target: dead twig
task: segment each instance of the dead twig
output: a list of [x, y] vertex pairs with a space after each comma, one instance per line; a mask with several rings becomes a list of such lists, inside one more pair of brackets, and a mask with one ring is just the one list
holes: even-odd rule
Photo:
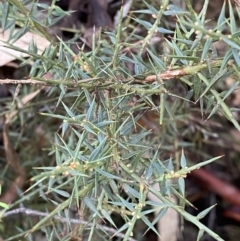
[[240, 206], [240, 190], [235, 187], [229, 183], [218, 178], [214, 176], [214, 175], [203, 169], [199, 169], [192, 171], [191, 174], [189, 174], [200, 180], [202, 185], [212, 192], [216, 193], [217, 194], [230, 203], [237, 206]]

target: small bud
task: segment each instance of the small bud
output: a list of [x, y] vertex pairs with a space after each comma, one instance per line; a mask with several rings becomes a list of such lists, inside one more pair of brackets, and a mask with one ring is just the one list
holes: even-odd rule
[[65, 177], [69, 175], [69, 173], [70, 172], [67, 171], [63, 172], [63, 176], [65, 176]]

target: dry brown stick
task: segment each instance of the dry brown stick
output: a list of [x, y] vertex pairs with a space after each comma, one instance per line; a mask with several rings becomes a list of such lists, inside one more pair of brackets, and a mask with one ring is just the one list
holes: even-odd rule
[[235, 205], [240, 206], [240, 190], [235, 187], [229, 183], [226, 182], [214, 176], [214, 175], [203, 169], [199, 169], [192, 171], [191, 174], [189, 174], [200, 180], [202, 185], [212, 192], [213, 192], [220, 196], [225, 200]]
[[224, 211], [223, 216], [225, 216], [225, 217], [233, 219], [239, 222], [240, 222], [240, 206], [232, 206], [230, 207], [226, 210]]

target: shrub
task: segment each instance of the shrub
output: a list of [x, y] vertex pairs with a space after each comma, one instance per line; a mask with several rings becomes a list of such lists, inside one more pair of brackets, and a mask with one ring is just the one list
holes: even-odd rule
[[[225, 1], [216, 23], [205, 18], [208, 7], [206, 0], [200, 13], [195, 13], [189, 0], [185, 0], [186, 9], [181, 9], [165, 0], [159, 5], [152, 1], [141, 3], [132, 3], [132, 9], [124, 19], [121, 7], [119, 21], [115, 31], [102, 31], [92, 36], [92, 49], [86, 53], [81, 47], [76, 54], [71, 47], [75, 40], [66, 42], [59, 38], [54, 38], [48, 33], [48, 29], [67, 14], [53, 3], [49, 6], [33, 1], [8, 0], [0, 4], [1, 12], [1, 23], [3, 31], [11, 30], [7, 43], [8, 48], [30, 55], [20, 65], [31, 64], [28, 79], [9, 81], [23, 86], [19, 93], [15, 92], [13, 105], [6, 104], [3, 114], [17, 112], [11, 120], [11, 139], [17, 138], [18, 155], [31, 181], [27, 189], [10, 207], [16, 209], [19, 205], [23, 208], [17, 210], [29, 216], [19, 228], [4, 240], [12, 240], [28, 235], [29, 240], [37, 230], [43, 231], [48, 239], [71, 240], [70, 238], [88, 236], [87, 240], [106, 239], [113, 235], [122, 237], [124, 241], [131, 239], [137, 220], [141, 219], [147, 227], [157, 233], [155, 226], [169, 208], [176, 210], [181, 217], [191, 222], [199, 228], [198, 241], [205, 232], [217, 240], [224, 240], [199, 221], [213, 208], [211, 207], [194, 216], [184, 210], [185, 205], [191, 205], [185, 197], [185, 179], [189, 172], [220, 158], [207, 156], [197, 148], [196, 132], [200, 134], [202, 139], [211, 137], [211, 127], [207, 120], [228, 120], [239, 131], [240, 127], [234, 115], [237, 110], [230, 107], [226, 100], [238, 87], [240, 58], [239, 57], [240, 45], [239, 32], [236, 26], [236, 17], [230, 0], [228, 4], [230, 18], [225, 17]], [[43, 53], [38, 53], [38, 46], [31, 40], [27, 51], [13, 44], [28, 31], [39, 34], [50, 42]], [[121, 215], [125, 223], [118, 230], [113, 218], [113, 213]], [[226, 51], [219, 57], [215, 44], [219, 41], [224, 42]], [[32, 92], [39, 95], [31, 104], [23, 101], [24, 95], [29, 97]], [[234, 83], [229, 87], [224, 86], [223, 81], [230, 75]], [[159, 202], [147, 200], [148, 191], [158, 198]], [[156, 211], [157, 215], [152, 222], [147, 215]], [[40, 220], [30, 219], [30, 215], [43, 216]], [[177, 205], [169, 198], [174, 195], [178, 200]], [[153, 188], [154, 183], [160, 187], [160, 192]], [[40, 10], [44, 10], [46, 14], [44, 19]], [[169, 16], [175, 18], [175, 22], [169, 20]], [[75, 218], [77, 212], [80, 219]], [[146, 210], [145, 205], [151, 206]], [[103, 225], [102, 220], [108, 224]]]

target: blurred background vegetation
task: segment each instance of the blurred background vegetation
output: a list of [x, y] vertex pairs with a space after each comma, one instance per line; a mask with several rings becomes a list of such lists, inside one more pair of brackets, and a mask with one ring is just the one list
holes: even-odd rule
[[[145, 1], [89, 0], [52, 1], [48, 0], [32, 1], [7, 0], [0, 2], [1, 32], [0, 54], [0, 126], [1, 130], [0, 141], [0, 176], [2, 191], [0, 202], [10, 204], [10, 209], [1, 213], [0, 240], [107, 240], [119, 230], [113, 240], [158, 241], [157, 230], [162, 217], [169, 207], [178, 212], [167, 225], [177, 219], [176, 232], [163, 241], [222, 240], [239, 241], [240, 203], [239, 121], [240, 33], [240, 1], [149, 0]], [[154, 194], [157, 199], [151, 199], [147, 192]], [[200, 169], [204, 161], [209, 164]], [[159, 232], [163, 237], [165, 230]]]

